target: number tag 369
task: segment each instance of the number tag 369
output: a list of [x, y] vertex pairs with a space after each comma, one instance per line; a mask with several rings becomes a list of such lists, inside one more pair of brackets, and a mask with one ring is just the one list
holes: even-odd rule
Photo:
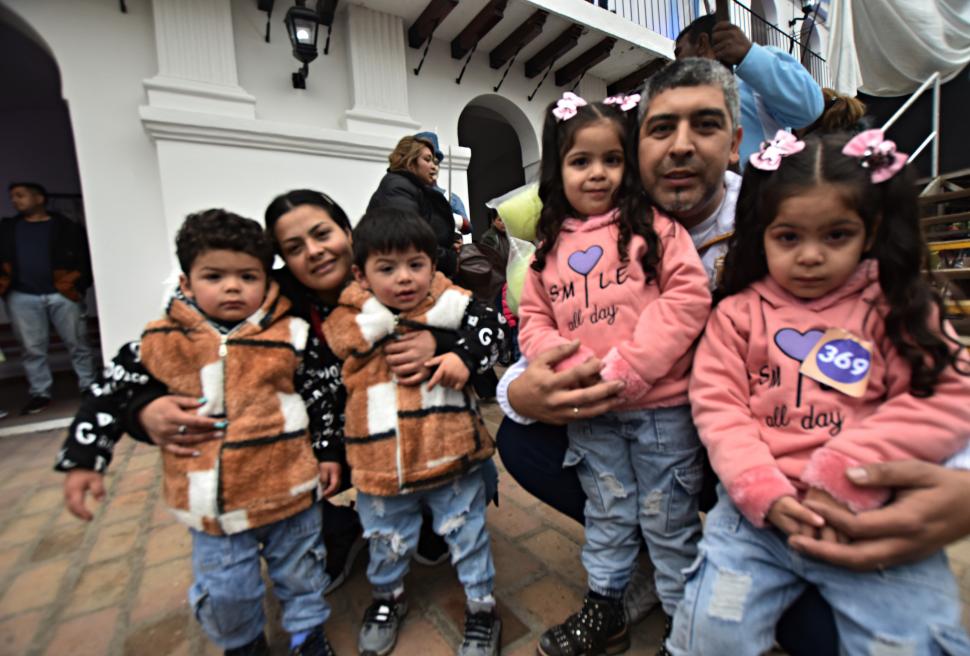
[[828, 330], [804, 359], [800, 369], [800, 373], [818, 382], [836, 389], [847, 395], [858, 398], [863, 396], [867, 387], [871, 370], [872, 352], [872, 343], [857, 338], [849, 332], [842, 329], [833, 328]]

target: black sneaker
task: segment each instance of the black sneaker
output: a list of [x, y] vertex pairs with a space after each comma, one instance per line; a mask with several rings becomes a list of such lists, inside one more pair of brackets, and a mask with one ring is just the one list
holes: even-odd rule
[[384, 656], [392, 651], [395, 645], [401, 623], [407, 612], [407, 604], [403, 596], [393, 600], [375, 599], [365, 612], [364, 619], [358, 636], [358, 649], [360, 656]]
[[583, 608], [577, 613], [572, 615], [562, 624], [553, 627], [545, 631], [540, 638], [538, 652], [543, 656], [597, 656], [601, 654], [613, 655], [626, 651], [630, 646], [630, 639], [622, 599], [593, 599], [588, 593], [584, 600]]
[[241, 647], [230, 649], [224, 651], [225, 656], [270, 656], [270, 650], [264, 633], [259, 635], [255, 640]]
[[8, 410], [0, 409], [0, 419], [2, 419], [6, 418], [9, 414]]
[[672, 618], [665, 614], [665, 622], [664, 627], [665, 627], [663, 639], [660, 647], [656, 653], [656, 656], [672, 656], [666, 646], [667, 641], [670, 637], [672, 629]]
[[312, 630], [301, 645], [293, 648], [289, 651], [290, 656], [335, 656], [335, 652], [329, 643], [325, 635], [324, 626], [321, 624]]
[[444, 563], [450, 556], [449, 548], [443, 537], [434, 532], [432, 525], [432, 519], [428, 516], [424, 516], [420, 531], [418, 544], [413, 557], [416, 562], [428, 566], [435, 566]]
[[46, 409], [52, 400], [48, 397], [38, 396], [32, 396], [20, 411], [20, 415], [31, 415], [39, 413]]
[[[354, 509], [334, 506], [325, 510], [325, 523], [323, 533], [323, 538], [327, 553], [326, 571], [330, 579], [330, 583], [324, 592], [329, 594], [341, 586], [346, 580], [352, 570], [355, 560], [367, 543], [362, 534], [362, 527]], [[335, 517], [339, 517], [338, 521], [334, 521]]]
[[501, 621], [497, 616], [495, 609], [473, 613], [466, 607], [464, 637], [458, 651], [458, 656], [497, 656], [499, 652], [501, 635]]

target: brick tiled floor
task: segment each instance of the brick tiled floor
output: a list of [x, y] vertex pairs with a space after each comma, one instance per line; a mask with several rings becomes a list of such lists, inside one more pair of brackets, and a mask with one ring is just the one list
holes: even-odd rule
[[[157, 452], [127, 439], [120, 444], [107, 482], [108, 496], [89, 525], [69, 516], [61, 505], [61, 477], [50, 469], [63, 432], [57, 431], [2, 439], [0, 466], [0, 655], [183, 655], [198, 656], [222, 653], [204, 638], [188, 609], [185, 592], [191, 577], [188, 532], [161, 509]], [[535, 653], [536, 638], [548, 624], [559, 621], [579, 606], [585, 578], [579, 561], [580, 527], [538, 503], [503, 473], [501, 484], [501, 507], [488, 512], [497, 572], [496, 591], [504, 624], [502, 653], [517, 656]], [[413, 610], [404, 624], [395, 656], [434, 656], [453, 654], [461, 633], [463, 594], [449, 566], [431, 569], [415, 564], [407, 582]], [[364, 574], [365, 558], [360, 558], [349, 581], [330, 598], [334, 609], [327, 631], [338, 654], [355, 654], [356, 632], [370, 593]], [[662, 616], [656, 612], [634, 628], [631, 654], [653, 655], [662, 634]], [[970, 601], [970, 541], [961, 542], [950, 549], [952, 565], [961, 583], [964, 601]], [[283, 654], [286, 639], [277, 624], [278, 609], [272, 600], [267, 602], [274, 653]], [[498, 411], [491, 405], [485, 414], [493, 431]]]

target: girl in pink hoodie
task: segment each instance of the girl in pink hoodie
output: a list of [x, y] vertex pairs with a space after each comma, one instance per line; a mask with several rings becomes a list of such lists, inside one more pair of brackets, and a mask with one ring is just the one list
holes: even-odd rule
[[694, 418], [721, 484], [718, 503], [708, 517], [698, 559], [689, 572], [685, 596], [678, 609], [668, 647], [673, 654], [761, 654], [771, 649], [776, 621], [808, 584], [816, 586], [833, 609], [844, 654], [970, 654], [970, 644], [961, 626], [959, 593], [942, 551], [916, 563], [868, 572], [853, 572], [799, 555], [787, 546], [788, 535], [803, 534], [825, 540], [846, 540], [810, 508], [834, 504], [858, 512], [881, 507], [891, 490], [855, 487], [844, 475], [847, 469], [864, 463], [912, 458], [939, 463], [963, 448], [970, 433], [970, 365], [943, 316], [942, 300], [922, 275], [928, 259], [919, 224], [916, 188], [905, 159], [878, 129], [853, 136], [809, 137], [803, 142], [782, 131], [751, 158], [740, 190], [735, 227], [717, 297], [721, 298], [697, 350], [689, 389]]
[[692, 562], [700, 535], [698, 501], [705, 458], [687, 405], [687, 384], [693, 346], [707, 319], [710, 305], [707, 276], [686, 229], [652, 209], [640, 185], [635, 158], [638, 96], [613, 98], [591, 104], [569, 93], [550, 107], [544, 127], [539, 191], [543, 207], [537, 231], [541, 241], [521, 295], [519, 340], [523, 354], [530, 359], [559, 344], [578, 339], [582, 346], [578, 354], [558, 366], [567, 369], [595, 356], [603, 361], [602, 378], [625, 381], [625, 405], [618, 411], [568, 425], [569, 448], [563, 465], [576, 467], [586, 496], [586, 540], [581, 556], [588, 575], [588, 592], [581, 610], [542, 634], [538, 651], [545, 656], [618, 653], [630, 646], [622, 597], [640, 548], [641, 531], [655, 565], [657, 591], [667, 613], [672, 614], [684, 591], [681, 570]]

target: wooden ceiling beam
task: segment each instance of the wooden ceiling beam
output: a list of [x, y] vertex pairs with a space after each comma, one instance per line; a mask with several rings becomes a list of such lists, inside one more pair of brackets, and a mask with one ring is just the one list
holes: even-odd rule
[[416, 21], [408, 28], [408, 43], [411, 48], [418, 48], [429, 38], [436, 28], [450, 13], [458, 4], [458, 0], [431, 0]]
[[607, 58], [615, 45], [617, 39], [610, 37], [606, 37], [555, 72], [555, 82], [557, 86], [563, 86], [580, 77], [589, 69]]
[[533, 78], [578, 44], [579, 39], [583, 32], [583, 26], [572, 24], [551, 42], [525, 63], [525, 74], [527, 78]]
[[651, 61], [642, 67], [624, 77], [617, 80], [608, 85], [607, 92], [610, 96], [622, 93], [627, 93], [641, 87], [643, 83], [667, 65], [669, 61], [661, 57]]
[[460, 59], [470, 52], [485, 35], [499, 23], [503, 17], [508, 0], [490, 0], [451, 43], [451, 54], [454, 59]]
[[541, 34], [548, 15], [547, 11], [537, 10], [521, 25], [517, 28], [489, 54], [489, 63], [491, 68], [497, 69], [504, 65], [523, 48], [534, 40]]

